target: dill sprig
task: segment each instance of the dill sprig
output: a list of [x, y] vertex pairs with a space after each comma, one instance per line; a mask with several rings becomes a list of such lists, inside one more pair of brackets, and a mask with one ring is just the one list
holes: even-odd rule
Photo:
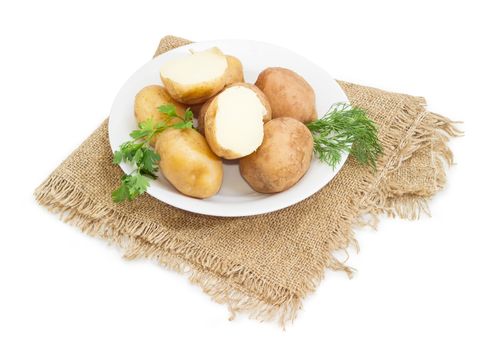
[[322, 118], [307, 124], [307, 126], [313, 135], [315, 155], [322, 161], [334, 168], [341, 160], [342, 154], [346, 152], [355, 157], [359, 163], [370, 166], [375, 169], [378, 155], [382, 152], [382, 148], [378, 138], [378, 131], [374, 122], [368, 118], [365, 111], [359, 108], [353, 107], [345, 103], [339, 103], [332, 106], [330, 109]]

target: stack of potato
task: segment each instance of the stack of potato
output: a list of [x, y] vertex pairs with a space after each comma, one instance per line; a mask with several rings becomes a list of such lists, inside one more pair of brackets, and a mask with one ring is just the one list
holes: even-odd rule
[[169, 182], [181, 193], [198, 198], [207, 198], [217, 193], [221, 187], [223, 172], [221, 159], [238, 159], [241, 175], [256, 192], [274, 193], [286, 190], [299, 181], [309, 168], [313, 151], [313, 141], [311, 133], [304, 124], [317, 119], [315, 107], [315, 95], [311, 86], [300, 76], [291, 70], [283, 68], [268, 68], [260, 73], [255, 85], [244, 82], [243, 65], [236, 57], [225, 55], [217, 47], [199, 52], [194, 52], [181, 58], [167, 61], [161, 69], [160, 74], [163, 86], [155, 85], [145, 87], [135, 97], [135, 116], [139, 123], [151, 117], [155, 121], [167, 120], [170, 125], [180, 120], [158, 112], [159, 105], [174, 104], [178, 115], [183, 115], [188, 106], [197, 118], [197, 130], [192, 128], [181, 129], [169, 128], [156, 137], [153, 143], [160, 158], [160, 169]]

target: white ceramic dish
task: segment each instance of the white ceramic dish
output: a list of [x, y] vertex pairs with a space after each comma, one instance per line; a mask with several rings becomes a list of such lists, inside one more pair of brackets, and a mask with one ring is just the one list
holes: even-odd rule
[[[129, 140], [129, 133], [137, 127], [134, 117], [134, 99], [137, 92], [147, 85], [161, 84], [159, 73], [160, 68], [165, 61], [185, 54], [191, 50], [202, 50], [217, 46], [226, 54], [230, 54], [239, 58], [243, 64], [246, 82], [254, 83], [259, 73], [267, 67], [285, 67], [293, 70], [305, 78], [315, 91], [318, 116], [322, 116], [334, 103], [348, 102], [346, 95], [337, 83], [325, 70], [299, 55], [287, 49], [267, 43], [244, 40], [217, 40], [190, 44], [175, 49], [158, 56], [144, 65], [128, 79], [118, 93], [111, 108], [109, 123], [109, 138], [112, 151], [117, 150], [120, 144]], [[288, 190], [277, 194], [266, 195], [253, 191], [240, 175], [237, 161], [224, 161], [224, 178], [220, 193], [208, 199], [197, 199], [188, 197], [180, 193], [160, 175], [158, 179], [151, 182], [147, 192], [152, 196], [168, 204], [187, 211], [214, 216], [247, 216], [267, 213], [290, 206], [314, 194], [334, 178], [347, 158], [346, 153], [338, 166], [334, 169], [314, 158], [309, 170], [297, 184]], [[133, 169], [127, 164], [121, 163], [124, 173], [130, 173]]]

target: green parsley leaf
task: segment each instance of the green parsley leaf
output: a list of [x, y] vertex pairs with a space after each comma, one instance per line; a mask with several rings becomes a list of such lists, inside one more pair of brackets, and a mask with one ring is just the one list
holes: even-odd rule
[[181, 122], [179, 122], [172, 125], [173, 128], [177, 129], [181, 129], [192, 128], [193, 126], [193, 122], [191, 121], [186, 121], [188, 122], [183, 121]]
[[[132, 200], [146, 191], [150, 184], [149, 179], [156, 179], [160, 157], [151, 147], [149, 143], [155, 136], [170, 127], [178, 128], [180, 129], [193, 127], [193, 114], [188, 108], [185, 112], [183, 117], [176, 114], [176, 107], [172, 104], [158, 106], [159, 111], [167, 115], [167, 119], [157, 122], [150, 118], [138, 124], [139, 128], [131, 132], [130, 135], [133, 140], [121, 144], [119, 149], [114, 154], [113, 160], [114, 164], [118, 164], [123, 161], [135, 166], [135, 170], [128, 175], [122, 176], [120, 186], [112, 192], [112, 198], [114, 202], [121, 202], [127, 200]], [[178, 123], [173, 125], [166, 124], [172, 118], [177, 118], [181, 120]]]
[[128, 188], [124, 181], [122, 182], [120, 186], [115, 190], [112, 193], [112, 200], [115, 202], [121, 202], [131, 198], [130, 197], [130, 196]]
[[176, 112], [176, 108], [175, 105], [171, 104], [166, 104], [158, 107], [159, 112], [160, 112], [169, 116], [170, 117], [179, 117]]
[[119, 164], [122, 160], [123, 159], [123, 155], [122, 151], [119, 150], [114, 153], [113, 163], [115, 164]]
[[142, 164], [141, 169], [144, 170], [149, 173], [155, 173], [158, 169], [158, 163], [160, 159], [160, 156], [153, 150], [149, 148], [145, 148], [143, 151]]
[[184, 121], [192, 121], [193, 117], [193, 113], [190, 108], [187, 108], [185, 112], [184, 117], [183, 116]]

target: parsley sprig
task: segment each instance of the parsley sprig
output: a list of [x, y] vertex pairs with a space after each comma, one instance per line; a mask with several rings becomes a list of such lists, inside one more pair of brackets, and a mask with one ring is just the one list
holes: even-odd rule
[[342, 153], [347, 152], [356, 158], [359, 163], [370, 166], [375, 169], [377, 158], [382, 151], [382, 148], [378, 138], [378, 129], [374, 122], [368, 118], [365, 111], [359, 108], [353, 107], [344, 103], [340, 103], [332, 106], [328, 112], [320, 119], [306, 124], [313, 136], [314, 144], [314, 152], [319, 159], [334, 168], [341, 160]]
[[[191, 110], [187, 109], [182, 117], [176, 113], [176, 107], [172, 104], [166, 104], [158, 107], [158, 110], [165, 115], [164, 120], [157, 122], [150, 118], [143, 122], [139, 123], [139, 128], [130, 133], [131, 140], [122, 144], [114, 154], [113, 161], [114, 164], [119, 164], [123, 161], [136, 167], [130, 174], [126, 174], [121, 177], [121, 183], [119, 187], [112, 192], [112, 198], [114, 202], [121, 202], [127, 200], [132, 200], [146, 191], [150, 183], [150, 179], [156, 179], [160, 157], [150, 145], [151, 140], [157, 135], [166, 129], [171, 127], [176, 129], [193, 128], [193, 114]], [[171, 123], [173, 119], [178, 119], [173, 122]]]

